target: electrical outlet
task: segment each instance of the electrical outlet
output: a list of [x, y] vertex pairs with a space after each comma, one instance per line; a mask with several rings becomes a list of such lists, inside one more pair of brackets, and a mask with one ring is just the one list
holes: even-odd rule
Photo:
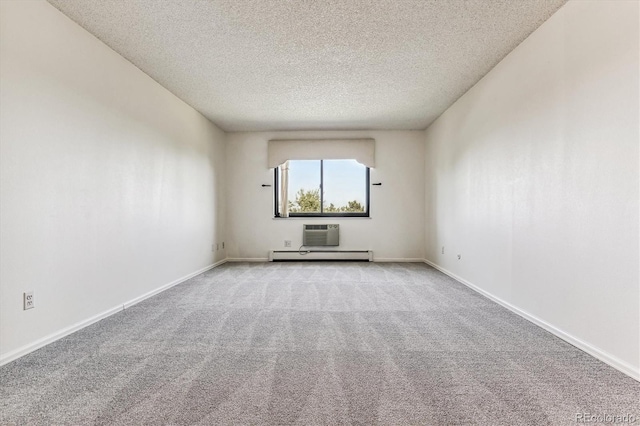
[[284, 247], [289, 247], [290, 249], [291, 245], [291, 240], [284, 240]]
[[213, 252], [217, 251], [216, 250], [215, 244], [212, 244], [211, 247], [211, 251]]
[[441, 253], [442, 254], [444, 254], [444, 250], [445, 250], [444, 246], [442, 246]]
[[23, 293], [23, 298], [24, 310], [26, 310], [31, 309], [35, 307], [34, 300], [34, 293], [33, 291], [30, 291]]
[[459, 253], [457, 256], [458, 260], [461, 260], [461, 256]]

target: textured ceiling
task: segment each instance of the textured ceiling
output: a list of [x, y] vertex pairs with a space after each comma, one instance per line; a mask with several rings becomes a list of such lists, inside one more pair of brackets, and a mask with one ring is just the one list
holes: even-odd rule
[[57, 8], [226, 131], [305, 129], [424, 129], [437, 117], [563, 4], [565, 0], [177, 0], [48, 0]]

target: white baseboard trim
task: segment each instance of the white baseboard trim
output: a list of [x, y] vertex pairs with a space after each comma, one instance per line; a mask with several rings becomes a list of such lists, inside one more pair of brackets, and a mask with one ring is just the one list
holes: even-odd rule
[[[426, 261], [422, 258], [376, 258], [374, 255], [373, 262], [381, 262], [379, 263], [388, 262], [393, 262], [416, 263], [422, 263]], [[227, 258], [226, 261], [229, 262], [267, 262], [270, 260], [267, 258]]]
[[425, 263], [440, 271], [482, 295], [506, 308], [527, 320], [553, 334], [559, 338], [605, 363], [634, 379], [640, 382], [640, 371], [630, 364], [566, 332], [527, 312], [501, 299], [482, 289], [442, 267], [427, 259], [422, 259]]
[[0, 366], [4, 365], [62, 338], [90, 325], [114, 314], [123, 310], [124, 309], [123, 305], [119, 305], [99, 314], [60, 330], [36, 341], [16, 349], [3, 355], [0, 359]]
[[5, 354], [0, 357], [0, 366], [7, 364], [19, 358], [84, 328], [92, 324], [130, 307], [144, 300], [170, 288], [204, 272], [226, 263], [227, 258], [187, 275], [162, 286], [150, 292], [144, 294], [122, 304], [116, 306], [103, 312], [44, 337], [32, 343], [23, 346]]
[[268, 262], [268, 258], [227, 258], [226, 260], [229, 262]]
[[391, 262], [412, 263], [423, 263], [425, 259], [419, 258], [378, 258], [374, 257], [373, 262], [378, 262], [382, 263]]
[[187, 280], [205, 272], [214, 268], [222, 264], [226, 263], [226, 259], [217, 262], [192, 273], [182, 277], [167, 284], [124, 303], [123, 308], [127, 309], [149, 298], [170, 288]]

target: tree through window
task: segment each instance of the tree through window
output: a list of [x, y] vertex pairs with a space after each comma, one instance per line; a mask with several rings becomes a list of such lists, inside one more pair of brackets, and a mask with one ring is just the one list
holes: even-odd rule
[[283, 165], [275, 169], [275, 178], [276, 216], [281, 217], [294, 216], [369, 216], [369, 168], [353, 160], [290, 160]]

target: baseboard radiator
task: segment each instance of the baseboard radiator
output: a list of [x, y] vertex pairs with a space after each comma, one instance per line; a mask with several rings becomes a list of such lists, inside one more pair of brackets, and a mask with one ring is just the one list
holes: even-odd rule
[[294, 250], [286, 251], [270, 251], [268, 261], [310, 261], [333, 260], [366, 261], [373, 262], [373, 251], [368, 250], [356, 251], [330, 250], [305, 250], [298, 251]]

